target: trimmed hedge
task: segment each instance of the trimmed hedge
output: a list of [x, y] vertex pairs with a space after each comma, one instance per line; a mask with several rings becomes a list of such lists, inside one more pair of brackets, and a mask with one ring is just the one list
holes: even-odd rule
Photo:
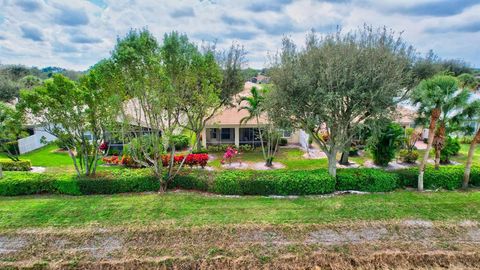
[[394, 173], [376, 169], [360, 168], [362, 169], [345, 169], [337, 171], [337, 177], [336, 190], [355, 190], [369, 192], [386, 192], [391, 191], [399, 187], [399, 176]]
[[[438, 170], [431, 168], [427, 168], [424, 175], [424, 189], [436, 189], [441, 188], [449, 190], [453, 190], [461, 187], [463, 179], [464, 171], [464, 166], [443, 166]], [[417, 187], [418, 173], [418, 168], [413, 168], [394, 171], [399, 176], [400, 182], [400, 187]], [[472, 167], [471, 171], [470, 180], [470, 184], [476, 186], [480, 186], [480, 167]]]
[[[325, 169], [289, 171], [285, 170], [271, 171], [246, 171], [236, 170], [217, 172], [212, 172], [201, 170], [185, 170], [169, 184], [169, 188], [177, 188], [212, 192], [227, 195], [307, 195], [331, 193], [337, 190], [357, 190], [371, 192], [387, 192], [402, 187], [416, 187], [418, 174], [418, 169], [414, 168], [389, 172], [378, 169], [365, 169], [342, 169], [337, 171], [337, 179], [330, 176]], [[159, 183], [148, 169], [121, 169], [97, 175], [95, 178], [77, 177], [70, 175], [57, 175], [20, 172], [8, 172], [0, 181], [0, 196], [9, 196], [39, 194], [64, 194], [71, 195], [110, 194], [132, 192], [159, 191]], [[433, 189], [442, 188], [451, 190], [461, 187], [463, 176], [463, 166], [450, 166], [435, 170], [429, 167], [425, 173], [424, 182], [426, 189]], [[480, 186], [480, 167], [473, 167], [471, 175], [471, 185]]]
[[92, 178], [83, 177], [76, 179], [79, 189], [81, 194], [85, 195], [94, 194], [111, 194], [133, 192], [157, 191], [160, 187], [158, 180], [152, 175], [148, 169], [128, 170], [122, 170], [112, 171], [109, 175]]
[[31, 162], [28, 160], [12, 161], [14, 160], [0, 160], [0, 164], [2, 168], [2, 170], [7, 171], [27, 171], [31, 170]]

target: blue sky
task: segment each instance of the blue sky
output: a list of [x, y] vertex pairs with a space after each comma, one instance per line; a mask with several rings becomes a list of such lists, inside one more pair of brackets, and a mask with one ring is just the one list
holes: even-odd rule
[[45, 0], [0, 0], [0, 64], [24, 64], [30, 66], [59, 66], [79, 70], [84, 70], [109, 54], [115, 44], [117, 36], [124, 36], [129, 29], [147, 27], [160, 41], [166, 32], [174, 30], [187, 33], [191, 39], [199, 43], [203, 41], [210, 42], [216, 40], [219, 47], [227, 47], [234, 41], [244, 45], [248, 53], [248, 66], [256, 68], [268, 66], [270, 56], [278, 50], [284, 34], [302, 45], [306, 33], [312, 28], [321, 33], [328, 33], [340, 26], [346, 31], [354, 29], [366, 23], [376, 27], [386, 26], [399, 33], [422, 54], [432, 49], [442, 58], [457, 58], [465, 60], [474, 66], [480, 67], [480, 0], [268, 0], [264, 1], [254, 0], [160, 0], [107, 0], [75, 1]]

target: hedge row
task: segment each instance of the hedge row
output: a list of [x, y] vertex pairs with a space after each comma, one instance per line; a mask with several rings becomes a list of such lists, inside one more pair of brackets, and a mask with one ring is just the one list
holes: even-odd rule
[[113, 171], [107, 175], [100, 175], [95, 178], [77, 177], [71, 175], [45, 174], [40, 174], [20, 172], [14, 172], [6, 174], [4, 178], [0, 179], [0, 196], [9, 196], [39, 194], [57, 194], [78, 195], [101, 194], [110, 194], [130, 192], [136, 192], [155, 191], [159, 189], [159, 184], [157, 180], [151, 176], [148, 170], [124, 170]]
[[24, 160], [16, 161], [8, 160], [4, 159], [6, 160], [0, 160], [0, 165], [4, 171], [27, 171], [31, 170], [31, 162], [28, 160]]
[[[377, 169], [343, 169], [338, 171], [336, 179], [330, 176], [326, 170], [274, 171], [234, 171], [212, 172], [200, 170], [188, 170], [179, 175], [169, 184], [169, 188], [178, 188], [211, 192], [228, 195], [306, 195], [331, 193], [336, 190], [356, 190], [372, 192], [386, 192], [407, 186], [416, 187], [418, 172], [416, 168], [390, 172]], [[59, 175], [39, 174], [20, 172], [9, 172], [0, 182], [0, 196], [11, 196], [47, 193], [52, 194], [84, 195], [91, 194], [113, 194], [117, 193], [155, 191], [159, 190], [159, 183], [150, 173], [148, 169], [124, 169], [110, 172], [104, 175], [100, 174], [94, 178], [79, 178], [68, 175]], [[442, 188], [451, 190], [461, 187], [463, 176], [463, 167], [443, 167], [439, 170], [427, 169], [424, 179], [426, 189], [433, 189]], [[472, 168], [471, 185], [480, 186], [480, 168]]]

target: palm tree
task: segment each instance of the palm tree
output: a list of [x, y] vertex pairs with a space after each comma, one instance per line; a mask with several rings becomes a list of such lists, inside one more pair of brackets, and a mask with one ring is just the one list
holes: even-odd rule
[[[480, 123], [478, 123], [476, 132], [471, 142], [468, 153], [464, 175], [463, 179], [462, 188], [468, 188], [470, 177], [472, 162], [476, 146], [480, 141]], [[460, 82], [460, 86], [465, 89], [474, 90], [477, 88], [480, 83], [470, 74], [463, 74], [458, 77]], [[475, 116], [477, 121], [480, 116], [480, 100], [476, 100], [470, 104], [466, 110], [466, 114], [471, 118]]]
[[[239, 108], [238, 111], [245, 110], [248, 112], [248, 115], [240, 120], [240, 124], [244, 124], [253, 119], [255, 119], [258, 127], [259, 134], [263, 156], [266, 162], [266, 166], [269, 167], [273, 166], [273, 159], [277, 151], [280, 137], [277, 133], [275, 128], [273, 125], [269, 124], [264, 125], [264, 127], [260, 128], [260, 119], [261, 115], [266, 113], [265, 98], [259, 91], [256, 87], [252, 87], [250, 91], [250, 96], [245, 96], [241, 97], [238, 102], [241, 106], [242, 102], [244, 105]], [[266, 141], [266, 147], [265, 145], [264, 138]]]
[[[430, 117], [429, 130], [427, 145], [424, 156], [419, 165], [418, 188], [419, 191], [423, 191], [423, 179], [426, 163], [435, 138], [436, 136], [435, 145], [436, 154], [443, 146], [443, 142], [445, 135], [446, 122], [444, 121], [449, 112], [444, 112], [442, 116], [442, 109], [448, 109], [450, 112], [452, 106], [450, 100], [457, 95], [458, 87], [458, 83], [456, 78], [448, 75], [437, 75], [432, 78], [427, 80], [423, 80], [415, 90], [412, 96], [413, 105], [420, 105], [419, 109], [419, 113]], [[440, 124], [440, 128], [436, 130], [437, 121], [442, 117], [442, 120]]]

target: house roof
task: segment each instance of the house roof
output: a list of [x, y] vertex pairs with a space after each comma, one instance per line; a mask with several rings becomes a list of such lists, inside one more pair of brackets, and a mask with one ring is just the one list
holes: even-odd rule
[[402, 125], [407, 125], [414, 124], [417, 115], [416, 111], [405, 106], [398, 105], [396, 110], [394, 114], [394, 121]]
[[[234, 102], [234, 107], [227, 107], [222, 110], [213, 117], [207, 122], [207, 126], [211, 126], [218, 125], [218, 126], [225, 125], [239, 125], [241, 119], [249, 115], [249, 113], [245, 110], [239, 110], [240, 107], [246, 105], [245, 101], [237, 105], [237, 101], [241, 97], [246, 96], [250, 96], [250, 91], [252, 87], [262, 88], [257, 84], [250, 82], [246, 82], [242, 91], [233, 98]], [[245, 125], [257, 125], [256, 118], [246, 122]], [[261, 116], [259, 119], [260, 124], [264, 124], [268, 122], [265, 116]]]

